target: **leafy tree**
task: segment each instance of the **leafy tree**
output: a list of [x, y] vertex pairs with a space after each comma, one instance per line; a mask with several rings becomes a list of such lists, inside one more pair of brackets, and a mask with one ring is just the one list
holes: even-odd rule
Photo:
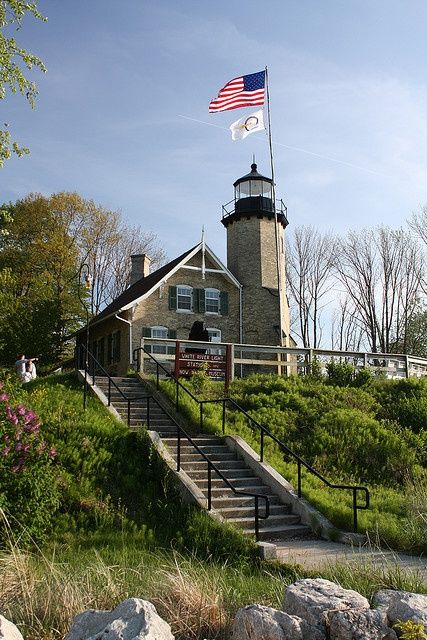
[[130, 254], [147, 251], [158, 265], [164, 257], [163, 251], [156, 245], [156, 236], [142, 232], [139, 227], [127, 227], [118, 212], [112, 212], [76, 194], [63, 192], [47, 197], [38, 194], [31, 194], [14, 204], [3, 208], [6, 212], [8, 221], [0, 234], [0, 362], [7, 363], [13, 362], [18, 351], [42, 357], [45, 364], [55, 364], [66, 351], [67, 337], [85, 322], [86, 314], [78, 298], [84, 296], [78, 278], [80, 266], [87, 263], [93, 279], [92, 291], [85, 293], [91, 316], [95, 314], [126, 288], [130, 266]]
[[13, 361], [18, 351], [41, 356], [45, 363], [56, 363], [62, 352], [66, 336], [78, 326], [81, 312], [78, 296], [76, 276], [79, 262], [79, 254], [62, 220], [50, 206], [50, 199], [37, 195], [31, 195], [12, 206], [12, 219], [6, 227], [8, 233], [0, 237], [0, 280], [2, 284], [0, 298], [2, 305], [0, 313], [0, 359], [5, 363]]
[[[25, 76], [25, 72], [37, 68], [43, 72], [47, 71], [44, 64], [38, 57], [20, 46], [12, 33], [13, 28], [17, 31], [21, 29], [24, 17], [29, 14], [42, 21], [46, 21], [37, 8], [37, 2], [26, 2], [22, 0], [0, 0], [0, 100], [4, 99], [8, 92], [19, 93], [24, 96], [32, 108], [34, 108], [37, 94], [37, 88], [35, 83]], [[5, 161], [10, 158], [12, 152], [19, 156], [30, 153], [28, 149], [20, 146], [17, 142], [13, 141], [9, 129], [8, 123], [4, 123], [4, 128], [0, 130], [0, 167], [4, 165]], [[1, 214], [0, 216], [0, 229], [1, 227]]]

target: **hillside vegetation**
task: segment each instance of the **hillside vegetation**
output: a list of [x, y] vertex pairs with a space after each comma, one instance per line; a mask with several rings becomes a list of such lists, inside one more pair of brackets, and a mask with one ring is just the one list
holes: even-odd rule
[[[51, 640], [64, 638], [75, 615], [88, 608], [110, 609], [129, 596], [151, 599], [161, 616], [169, 622], [177, 640], [228, 639], [232, 620], [238, 608], [256, 602], [280, 608], [286, 585], [310, 574], [300, 568], [260, 562], [253, 544], [230, 527], [217, 524], [204, 513], [180, 503], [170, 473], [151, 452], [143, 432], [132, 433], [93, 398], [88, 398], [87, 411], [82, 410], [82, 388], [71, 373], [37, 380], [23, 387], [3, 374], [0, 392], [0, 537], [0, 611], [19, 626], [26, 640]], [[352, 562], [345, 566], [336, 566], [314, 573], [370, 596], [380, 587], [425, 592], [427, 588], [414, 576], [407, 576], [394, 565], [384, 568]], [[321, 404], [322, 382], [256, 377], [233, 384], [233, 393], [251, 412], [260, 410], [276, 416], [276, 428], [281, 428], [279, 417], [267, 408], [271, 391], [303, 398], [302, 389], [317, 391], [307, 395], [307, 405]], [[191, 388], [204, 396], [219, 391], [202, 376], [195, 376]], [[206, 425], [211, 429], [220, 429], [217, 409], [210, 406]], [[342, 406], [353, 390], [335, 391], [325, 387], [325, 393], [341, 399]], [[256, 443], [256, 435], [238, 421], [232, 426]], [[293, 443], [298, 444], [297, 401], [294, 416]], [[396, 410], [387, 384], [381, 390]], [[281, 463], [281, 457], [271, 448], [267, 454]], [[415, 461], [412, 470], [422, 475], [422, 465]], [[398, 481], [393, 479], [395, 495], [401, 497]], [[423, 386], [414, 385], [422, 396], [425, 392]], [[348, 511], [348, 500], [342, 510]], [[402, 398], [408, 395], [402, 388]]]
[[[319, 375], [283, 378], [273, 375], [254, 375], [232, 382], [229, 394], [253, 417], [332, 482], [369, 486], [371, 494], [370, 510], [359, 512], [359, 531], [368, 531], [372, 538], [393, 548], [418, 553], [427, 551], [427, 381], [420, 379], [387, 380], [375, 378], [366, 371], [356, 374], [351, 365], [329, 364], [327, 380]], [[352, 497], [350, 492], [329, 489], [313, 476], [303, 471], [303, 495], [322, 511], [337, 527], [352, 531]], [[291, 457], [283, 454], [271, 439], [265, 438], [265, 459], [296, 486], [296, 465]], [[242, 414], [228, 410], [226, 416], [226, 432], [240, 435], [259, 451], [260, 434]], [[223, 391], [198, 373], [187, 385], [200, 398], [220, 396]], [[221, 433], [222, 405], [205, 405], [205, 427], [216, 433]], [[199, 407], [181, 392], [181, 407], [197, 426], [199, 417]], [[172, 382], [165, 382], [162, 387], [173, 398]]]

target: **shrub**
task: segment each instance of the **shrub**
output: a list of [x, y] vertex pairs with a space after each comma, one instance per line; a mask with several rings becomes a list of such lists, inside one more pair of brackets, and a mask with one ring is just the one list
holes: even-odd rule
[[[52, 523], [53, 517], [59, 505], [59, 491], [56, 475], [52, 467], [52, 462], [56, 456], [56, 449], [48, 445], [42, 433], [41, 424], [37, 414], [29, 409], [23, 404], [14, 405], [10, 403], [11, 395], [3, 389], [13, 389], [13, 384], [9, 379], [7, 387], [1, 382], [0, 397], [0, 503], [13, 530], [16, 530], [17, 522], [24, 526], [20, 533], [21, 543], [26, 544], [31, 540], [38, 541], [43, 540]], [[0, 535], [0, 540], [4, 540], [7, 534], [4, 522]]]
[[417, 463], [415, 450], [408, 444], [407, 440], [412, 435], [402, 430], [396, 425], [384, 424], [356, 409], [345, 409], [339, 408], [328, 412], [320, 420], [313, 433], [312, 452], [316, 459], [316, 464], [322, 468], [334, 468], [337, 473], [349, 475], [363, 482], [380, 482], [387, 486], [402, 482], [404, 478], [415, 473]]

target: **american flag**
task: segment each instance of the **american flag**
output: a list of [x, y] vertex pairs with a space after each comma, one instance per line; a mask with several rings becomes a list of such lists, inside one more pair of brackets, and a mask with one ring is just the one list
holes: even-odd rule
[[238, 77], [228, 82], [219, 92], [217, 97], [210, 102], [209, 107], [209, 113], [213, 113], [223, 111], [244, 107], [260, 105], [264, 105], [265, 77], [265, 70], [260, 72]]

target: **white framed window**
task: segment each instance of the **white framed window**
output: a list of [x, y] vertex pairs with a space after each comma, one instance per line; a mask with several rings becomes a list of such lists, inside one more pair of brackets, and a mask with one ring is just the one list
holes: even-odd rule
[[177, 285], [176, 291], [177, 293], [177, 300], [176, 309], [179, 311], [187, 311], [191, 312], [193, 309], [193, 290], [191, 286], [185, 285]]
[[[167, 327], [161, 326], [152, 326], [151, 329], [151, 338], [168, 338], [168, 331]], [[152, 353], [163, 354], [167, 353], [167, 347], [162, 345], [153, 345], [152, 349]]]
[[219, 314], [220, 310], [220, 291], [216, 289], [211, 288], [207, 288], [205, 291], [205, 312], [210, 313]]
[[[209, 337], [209, 341], [212, 343], [217, 343], [221, 342], [221, 330], [216, 328], [207, 328], [207, 330]], [[220, 355], [224, 353], [224, 349], [222, 348], [209, 348], [208, 352], [213, 355]]]

